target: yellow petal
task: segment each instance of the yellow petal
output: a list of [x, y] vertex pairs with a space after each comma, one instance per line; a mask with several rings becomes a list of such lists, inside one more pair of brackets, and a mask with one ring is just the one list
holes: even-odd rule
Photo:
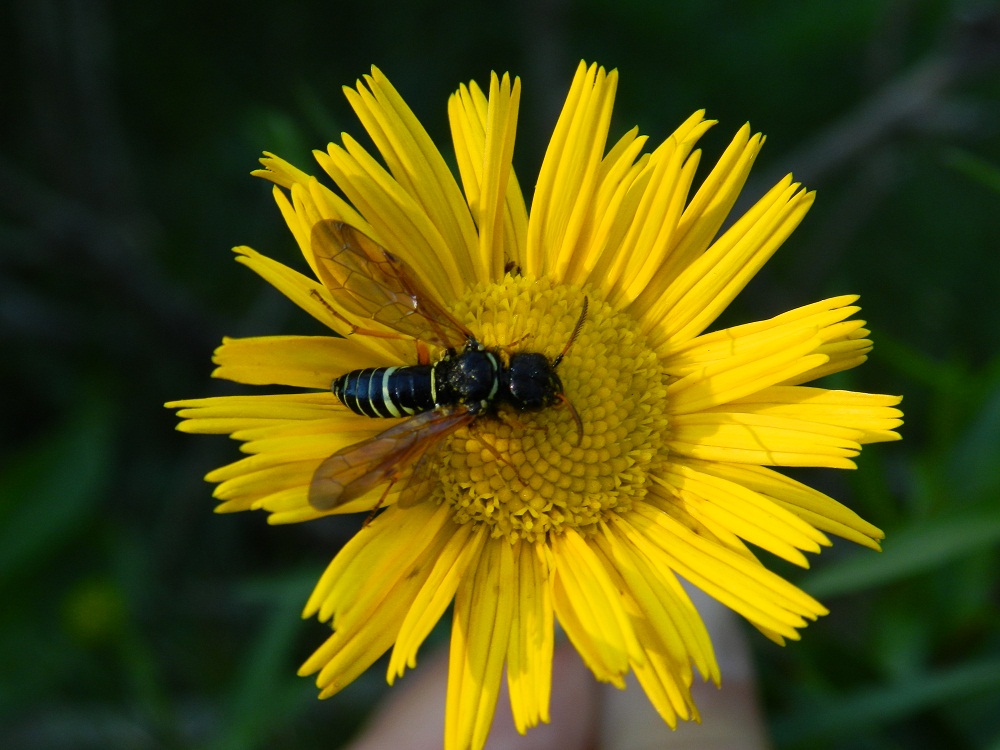
[[661, 620], [654, 625], [649, 618], [649, 607], [655, 599], [642, 578], [634, 575], [626, 581], [627, 566], [616, 544], [608, 544], [607, 537], [597, 536], [592, 540], [596, 551], [620, 593], [623, 606], [641, 649], [641, 660], [630, 659], [630, 664], [637, 674], [646, 677], [647, 695], [669, 725], [675, 726], [678, 718], [689, 718], [693, 705], [689, 690], [693, 674], [689, 660], [680, 647], [678, 636]]
[[699, 615], [669, 571], [652, 569], [642, 554], [617, 527], [628, 523], [621, 519], [623, 523], [605, 527], [594, 542], [606, 560], [605, 565], [615, 578], [624, 599], [634, 607], [631, 620], [643, 650], [643, 660], [631, 664], [647, 695], [663, 719], [671, 726], [675, 726], [678, 718], [687, 719], [698, 716], [689, 690], [693, 680], [692, 663], [696, 664], [703, 675], [718, 682], [719, 674], [707, 632]]
[[307, 181], [293, 184], [287, 196], [276, 188], [273, 192], [275, 202], [282, 214], [314, 276], [320, 278], [314, 243], [314, 232], [318, 223], [329, 220], [343, 221], [370, 235], [370, 227], [353, 208], [323, 185], [314, 177], [310, 177]]
[[632, 226], [637, 206], [651, 177], [648, 154], [640, 155], [647, 138], [638, 134], [638, 128], [633, 128], [618, 141], [601, 161], [591, 213], [584, 226], [581, 241], [576, 244], [573, 257], [566, 264], [565, 283], [581, 286], [589, 284], [603, 292], [610, 280], [606, 269], [614, 265], [619, 255], [612, 250], [618, 248]]
[[[708, 249], [736, 201], [764, 140], [760, 133], [751, 137], [749, 125], [745, 125], [738, 133], [685, 208], [670, 241], [669, 254], [629, 309], [638, 320], [645, 320], [648, 327], [658, 324], [657, 314], [649, 314], [650, 308], [656, 304], [682, 272], [686, 269]], [[691, 161], [697, 162], [698, 152], [694, 152]]]
[[845, 339], [825, 344], [816, 351], [827, 356], [827, 361], [818, 367], [804, 372], [784, 382], [785, 385], [796, 385], [813, 381], [823, 377], [857, 367], [865, 362], [868, 354], [872, 348], [872, 341], [864, 337], [870, 333], [864, 329], [859, 329], [850, 336]]
[[729, 413], [707, 412], [679, 415], [674, 418], [672, 435], [667, 442], [670, 450], [680, 455], [704, 460], [782, 466], [821, 466], [852, 469], [857, 467], [851, 459], [861, 451], [855, 431], [835, 426], [812, 423], [792, 418], [776, 417], [733, 411]]
[[789, 379], [826, 361], [825, 355], [814, 353], [822, 341], [810, 330], [785, 330], [785, 335], [772, 337], [764, 346], [754, 347], [740, 354], [689, 370], [685, 376], [669, 385], [667, 390], [671, 403], [671, 411], [677, 414], [687, 414], [717, 407]]
[[[274, 525], [289, 523], [297, 523], [318, 518], [323, 516], [308, 504], [308, 485], [300, 483], [290, 487], [285, 480], [289, 475], [285, 474], [280, 481], [273, 481], [270, 493], [263, 489], [250, 494], [235, 493], [232, 499], [221, 499], [217, 493], [213, 495], [221, 501], [214, 509], [215, 513], [221, 514], [254, 510], [264, 510], [271, 512], [271, 505], [279, 507], [283, 506], [294, 509], [292, 513], [281, 511], [277, 517], [273, 514], [268, 517], [268, 523]], [[308, 469], [304, 469], [303, 476], [308, 476]]]
[[850, 304], [857, 300], [857, 295], [845, 295], [801, 307], [766, 320], [735, 326], [701, 335], [687, 342], [664, 349], [662, 355], [663, 366], [673, 376], [682, 377], [699, 370], [705, 365], [736, 358], [753, 358], [784, 344], [775, 345], [775, 341], [788, 342], [789, 336], [810, 334], [817, 337], [822, 345], [828, 344], [861, 327], [862, 321], [843, 321], [860, 309]]
[[449, 115], [458, 164], [470, 210], [479, 230], [479, 250], [481, 258], [477, 266], [489, 272], [489, 281], [502, 278], [507, 260], [519, 265], [524, 252], [528, 218], [524, 199], [511, 165], [520, 96], [520, 80], [515, 78], [512, 85], [508, 74], [501, 81], [493, 73], [488, 101], [475, 83], [462, 87], [449, 99]]
[[621, 686], [623, 677], [628, 671], [630, 660], [643, 661], [642, 652], [619, 594], [611, 579], [608, 571], [580, 533], [570, 527], [551, 539], [555, 565], [553, 610], [587, 665], [599, 680]]
[[[369, 202], [387, 208], [385, 201], [379, 199], [378, 191], [393, 187], [398, 205], [428, 233], [424, 236], [433, 242], [433, 255], [417, 256], [426, 262], [435, 259], [443, 265], [453, 285], [448, 292], [458, 291], [468, 280], [484, 277], [475, 267], [476, 230], [466, 204], [452, 174], [440, 153], [418, 120], [382, 73], [373, 66], [372, 75], [359, 82], [356, 90], [344, 89], [345, 94], [384, 159], [392, 177], [378, 177], [377, 189], [366, 191]], [[363, 149], [345, 136], [345, 144], [355, 160], [363, 159]], [[335, 180], [345, 191], [359, 181], [357, 174], [348, 180]], [[366, 210], [361, 211], [381, 231], [392, 225], [380, 223]], [[376, 174], [373, 161], [365, 167], [369, 177]], [[404, 243], [389, 249], [403, 253]], [[396, 184], [408, 200], [402, 202]], [[354, 205], [362, 208], [352, 195], [348, 195]]]
[[606, 72], [598, 66], [581, 63], [578, 69], [543, 160], [535, 190], [532, 209], [529, 217], [527, 249], [524, 270], [529, 274], [544, 275], [560, 280], [565, 276], [574, 256], [574, 249], [591, 211], [591, 204], [606, 143], [617, 80], [617, 71]]
[[[310, 473], [298, 485], [259, 498], [251, 506], [250, 510], [261, 510], [268, 513], [267, 521], [269, 525], [280, 525], [298, 523], [331, 515], [345, 515], [363, 512], [370, 513], [377, 503], [380, 507], [388, 508], [397, 503], [401, 494], [401, 490], [390, 490], [385, 486], [379, 486], [331, 510], [317, 510], [308, 502]], [[311, 463], [309, 469], [314, 470], [316, 465]]]
[[[328, 308], [319, 299], [328, 299], [328, 295], [320, 282], [309, 278], [280, 263], [260, 254], [248, 247], [242, 246], [233, 249], [237, 256], [237, 261], [248, 267], [281, 292], [293, 302], [326, 326], [333, 327], [335, 319], [331, 316]], [[348, 333], [345, 329], [340, 333]]]
[[[302, 274], [247, 247], [236, 247], [237, 261], [250, 268], [314, 318], [343, 336], [351, 335], [350, 326], [346, 323], [347, 313], [323, 284]], [[369, 336], [356, 336], [356, 345], [366, 347], [386, 358], [390, 362], [410, 354], [413, 343]], [[339, 317], [332, 314], [330, 310], [335, 310], [344, 317]]]
[[304, 676], [318, 672], [317, 685], [322, 688], [321, 697], [329, 697], [351, 682], [391, 645], [412, 602], [431, 569], [431, 561], [450, 538], [453, 528], [446, 510], [425, 504], [405, 511], [389, 508], [349, 542], [328, 567], [309, 600], [303, 616], [310, 616], [318, 611], [321, 620], [330, 620], [335, 632], [301, 667], [299, 673]]
[[[489, 100], [474, 80], [467, 85], [463, 84], [449, 97], [448, 106], [449, 122], [456, 156], [456, 160], [465, 196], [474, 220], [479, 223], [478, 219], [486, 138], [486, 124], [488, 117]], [[491, 89], [496, 76], [494, 72], [491, 76]]]
[[708, 474], [704, 474], [689, 465], [675, 461], [661, 476], [653, 478], [668, 487], [685, 503], [685, 509], [711, 528], [718, 525], [743, 539], [802, 567], [808, 567], [808, 561], [798, 550], [803, 550], [818, 553], [821, 545], [830, 545], [827, 538], [797, 516], [742, 485]]
[[299, 676], [305, 677], [320, 671], [315, 684], [320, 688], [319, 699], [325, 699], [331, 697], [348, 685], [369, 668], [391, 645], [401, 619], [406, 609], [394, 601], [371, 614], [371, 619], [365, 623], [365, 627], [339, 630], [329, 637], [309, 658], [298, 671]]
[[[216, 510], [222, 512], [233, 512], [237, 510], [253, 510], [261, 507], [261, 503], [294, 489], [303, 489], [302, 501], [305, 501], [305, 492], [319, 463], [327, 454], [299, 460], [291, 454], [256, 456], [221, 467], [206, 475], [206, 480], [219, 483], [212, 495], [223, 503]], [[311, 511], [306, 515], [310, 520], [324, 515], [306, 505], [299, 507]]]
[[213, 361], [217, 366], [212, 376], [252, 385], [280, 384], [298, 387], [327, 389], [334, 378], [356, 369], [407, 363], [399, 361], [387, 361], [384, 355], [359, 342], [364, 336], [355, 336], [345, 339], [317, 336], [269, 336], [245, 338], [223, 338], [223, 344], [214, 352]]
[[790, 639], [798, 639], [797, 629], [807, 625], [806, 618], [813, 619], [826, 613], [826, 609], [812, 598], [760, 564], [695, 534], [690, 527], [651, 505], [642, 504], [636, 506], [628, 521], [635, 533], [627, 531], [633, 543], [660, 566], [670, 569], [755, 624], [768, 628]]
[[[700, 615], [676, 576], [668, 569], [658, 569], [630, 539], [629, 515], [623, 514], [617, 517], [618, 522], [606, 525], [602, 529], [606, 554], [619, 563], [618, 570], [629, 585], [633, 596], [640, 604], [650, 627], [658, 633], [658, 638], [663, 641], [663, 654], [670, 654], [675, 662], [688, 661], [696, 667], [704, 679], [720, 682], [720, 673], [711, 640]], [[640, 643], [647, 643], [640, 637]]]
[[[266, 169], [253, 171], [254, 175], [268, 179], [276, 184], [272, 193], [277, 204], [313, 273], [317, 270], [311, 247], [311, 232], [317, 220], [326, 219], [342, 221], [364, 230], [367, 226], [363, 219], [350, 204], [316, 179], [271, 154], [260, 160]], [[297, 212], [289, 201], [289, 197], [279, 188], [285, 188], [291, 195], [308, 196], [309, 210]]]
[[818, 529], [874, 549], [880, 549], [878, 541], [885, 537], [882, 531], [836, 500], [808, 486], [765, 467], [707, 462], [687, 461], [703, 473], [715, 475], [740, 484], [770, 499], [798, 516]]
[[317, 393], [245, 396], [225, 396], [173, 401], [165, 404], [166, 408], [179, 409], [177, 416], [183, 420], [177, 427], [180, 431], [204, 434], [218, 434], [231, 433], [246, 429], [265, 427], [290, 421], [328, 419], [347, 415], [347, 410], [330, 391]]
[[604, 286], [608, 291], [608, 299], [617, 306], [624, 306], [636, 299], [663, 267], [676, 245], [679, 224], [699, 160], [699, 153], [692, 154], [696, 141], [715, 123], [704, 120], [704, 112], [698, 112], [685, 123], [652, 154], [647, 168], [650, 174], [640, 201], [635, 209], [628, 234], [614, 251], [615, 261], [609, 268], [608, 278]]
[[852, 431], [852, 438], [860, 444], [900, 440], [896, 430], [902, 423], [902, 412], [895, 407], [902, 397], [799, 386], [773, 386], [732, 401], [723, 408], [726, 412], [780, 417], [839, 427]]
[[444, 741], [445, 750], [462, 750], [484, 747], [495, 711], [513, 615], [513, 594], [507, 583], [514, 578], [514, 566], [511, 545], [505, 540], [492, 539], [486, 545], [474, 572], [463, 581], [456, 594], [450, 653]]
[[264, 156], [259, 160], [264, 169], [253, 170], [252, 174], [272, 182], [279, 187], [290, 189], [293, 184], [308, 182], [312, 177], [285, 160], [269, 152], [264, 152]]
[[800, 190], [799, 185], [786, 178], [776, 186], [728, 230], [705, 252], [683, 270], [643, 316], [649, 325], [650, 344], [657, 348], [681, 344], [700, 334], [728, 305], [777, 249], [802, 219], [813, 201], [813, 194]]
[[452, 533], [447, 509], [431, 504], [421, 504], [405, 510], [393, 507], [378, 516], [347, 543], [330, 564], [318, 582], [304, 608], [303, 617], [315, 615], [322, 621], [333, 620], [333, 626], [338, 627], [346, 622], [362, 623], [368, 606], [384, 595], [385, 590], [408, 576], [418, 577], [422, 583], [430, 572], [435, 554], [446, 544]]
[[515, 547], [515, 577], [511, 584], [516, 587], [513, 617], [507, 656], [507, 674], [511, 705], [515, 726], [521, 734], [543, 721], [548, 723], [554, 646], [553, 610], [549, 577], [550, 569], [549, 555], [545, 545], [520, 541]]
[[475, 566], [481, 554], [486, 539], [485, 526], [457, 525], [454, 533], [433, 564], [433, 568], [416, 597], [400, 629], [388, 666], [387, 679], [390, 685], [408, 668], [415, 668], [417, 651], [450, 604], [470, 565]]

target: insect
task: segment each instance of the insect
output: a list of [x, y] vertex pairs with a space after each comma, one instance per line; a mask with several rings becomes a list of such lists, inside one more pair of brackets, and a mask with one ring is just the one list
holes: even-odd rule
[[[336, 508], [387, 482], [380, 504], [392, 486], [445, 438], [480, 417], [498, 417], [502, 405], [519, 412], [535, 412], [560, 403], [567, 405], [582, 435], [582, 422], [565, 395], [556, 370], [584, 324], [588, 299], [562, 352], [552, 359], [539, 352], [507, 352], [480, 344], [471, 331], [425, 291], [405, 263], [354, 227], [339, 221], [319, 221], [311, 233], [319, 278], [356, 319], [372, 319], [387, 326], [392, 332], [361, 328], [328, 306], [330, 313], [351, 325], [351, 333], [392, 338], [413, 338], [417, 344], [419, 364], [354, 370], [334, 379], [330, 388], [340, 401], [357, 414], [375, 418], [410, 417], [373, 437], [341, 449], [322, 462], [314, 474], [309, 491], [309, 504], [322, 511]], [[436, 362], [429, 363], [427, 344], [440, 346], [445, 352]]]

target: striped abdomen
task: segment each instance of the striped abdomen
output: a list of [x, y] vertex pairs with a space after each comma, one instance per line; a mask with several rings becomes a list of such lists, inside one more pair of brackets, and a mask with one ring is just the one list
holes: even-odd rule
[[332, 390], [339, 400], [354, 412], [364, 416], [385, 418], [408, 416], [434, 409], [433, 364], [363, 369], [353, 371], [335, 379], [332, 384]]

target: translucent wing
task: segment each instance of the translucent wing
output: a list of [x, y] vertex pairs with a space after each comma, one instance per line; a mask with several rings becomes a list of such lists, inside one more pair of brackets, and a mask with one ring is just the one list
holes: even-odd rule
[[442, 439], [473, 420], [476, 416], [465, 406], [448, 409], [437, 409], [419, 414], [369, 439], [342, 449], [325, 460], [315, 472], [309, 490], [309, 502], [316, 509], [325, 511], [334, 509], [386, 482], [396, 481]]
[[436, 302], [434, 297], [422, 287], [405, 263], [352, 226], [339, 221], [325, 220], [316, 224], [312, 231], [312, 245], [320, 279], [331, 292], [340, 293], [338, 299], [354, 316], [376, 320], [402, 334], [448, 348], [459, 348], [472, 336], [471, 332], [449, 312]]

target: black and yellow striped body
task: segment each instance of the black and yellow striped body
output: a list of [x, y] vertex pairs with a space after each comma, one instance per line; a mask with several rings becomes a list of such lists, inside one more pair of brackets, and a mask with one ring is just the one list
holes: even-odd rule
[[332, 386], [333, 393], [351, 410], [363, 416], [384, 418], [409, 416], [435, 408], [433, 388], [434, 375], [433, 370], [436, 365], [415, 365], [378, 368], [369, 368], [353, 371], [334, 380]]
[[504, 378], [498, 355], [471, 339], [461, 353], [449, 352], [435, 364], [360, 369], [334, 379], [331, 390], [344, 405], [360, 415], [379, 418], [401, 417], [410, 416], [444, 406], [468, 406], [476, 413], [494, 412], [499, 389]]

